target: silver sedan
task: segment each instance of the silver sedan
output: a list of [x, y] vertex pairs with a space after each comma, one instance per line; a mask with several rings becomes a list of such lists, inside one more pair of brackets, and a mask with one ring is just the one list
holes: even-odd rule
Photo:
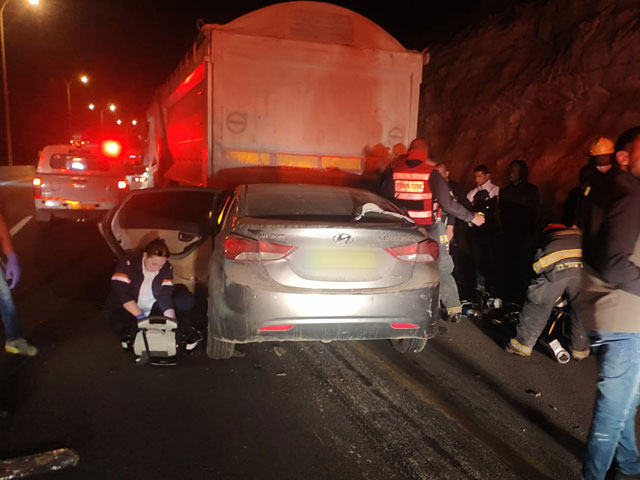
[[209, 265], [209, 323], [207, 353], [212, 358], [220, 359], [232, 357], [235, 344], [270, 341], [316, 341], [390, 339], [396, 348], [403, 352], [419, 352], [436, 333], [438, 316], [438, 245], [400, 209], [391, 202], [369, 191], [351, 188], [319, 185], [256, 184], [239, 186], [226, 200], [218, 217], [219, 227]]

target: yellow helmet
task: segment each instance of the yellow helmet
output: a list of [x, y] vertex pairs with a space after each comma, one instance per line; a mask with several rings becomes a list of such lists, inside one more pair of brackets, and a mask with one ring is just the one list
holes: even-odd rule
[[589, 149], [589, 152], [591, 156], [605, 155], [609, 154], [613, 154], [615, 149], [613, 141], [605, 137], [600, 137], [592, 143]]

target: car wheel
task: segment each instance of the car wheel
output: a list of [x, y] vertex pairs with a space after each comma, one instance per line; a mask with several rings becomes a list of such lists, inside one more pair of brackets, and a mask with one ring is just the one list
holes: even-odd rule
[[425, 349], [427, 342], [427, 338], [403, 338], [401, 339], [391, 339], [390, 341], [394, 348], [399, 352], [404, 354], [407, 353], [419, 353]]
[[225, 359], [229, 359], [233, 356], [235, 344], [230, 342], [223, 341], [215, 338], [212, 333], [210, 323], [207, 329], [207, 345], [206, 352], [209, 358], [217, 360]]

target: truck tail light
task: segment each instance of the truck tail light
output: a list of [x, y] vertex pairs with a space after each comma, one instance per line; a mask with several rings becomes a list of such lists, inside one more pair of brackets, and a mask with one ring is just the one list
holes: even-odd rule
[[102, 143], [102, 151], [105, 156], [112, 157], [118, 157], [122, 151], [122, 147], [121, 143], [115, 140], [107, 140]]
[[433, 239], [428, 239], [418, 243], [388, 248], [384, 249], [396, 258], [402, 261], [418, 263], [427, 263], [434, 262], [438, 259], [439, 253], [439, 246]]
[[254, 262], [261, 261], [269, 261], [278, 260], [284, 258], [293, 251], [295, 247], [267, 242], [235, 236], [230, 236], [225, 239], [224, 246], [224, 253], [226, 258], [238, 261]]
[[41, 194], [42, 180], [40, 177], [35, 177], [32, 179], [32, 183], [34, 190], [34, 197], [35, 199], [39, 199], [41, 198]]

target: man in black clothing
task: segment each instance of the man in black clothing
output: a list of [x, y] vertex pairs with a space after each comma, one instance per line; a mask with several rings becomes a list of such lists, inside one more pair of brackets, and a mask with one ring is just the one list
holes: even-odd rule
[[536, 240], [535, 236], [539, 209], [539, 192], [537, 187], [528, 182], [528, 168], [525, 162], [521, 160], [513, 160], [508, 167], [509, 183], [500, 191], [499, 214], [502, 229], [504, 272], [504, 296], [519, 303], [523, 300], [529, 282], [533, 275], [531, 267], [532, 261], [535, 251]]

